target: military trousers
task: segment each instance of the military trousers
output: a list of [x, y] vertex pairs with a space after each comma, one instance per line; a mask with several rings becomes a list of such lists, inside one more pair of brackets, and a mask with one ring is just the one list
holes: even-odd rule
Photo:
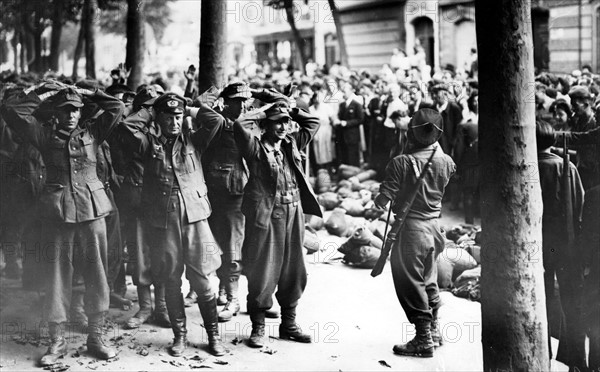
[[43, 232], [44, 240], [41, 258], [46, 266], [47, 276], [45, 311], [48, 322], [59, 323], [66, 322], [70, 306], [74, 271], [82, 274], [85, 285], [85, 311], [88, 315], [108, 311], [110, 292], [107, 277], [107, 240], [105, 218], [78, 223], [45, 223]]
[[[116, 290], [121, 290], [125, 284], [124, 271], [124, 262], [123, 258], [124, 254], [124, 247], [122, 239], [120, 217], [119, 210], [115, 202], [113, 192], [108, 188], [105, 189], [113, 207], [113, 211], [109, 215], [105, 217], [107, 235], [108, 273], [108, 281], [111, 291]], [[118, 279], [120, 283], [116, 283]]]
[[185, 268], [186, 277], [189, 281], [191, 287], [198, 295], [200, 301], [208, 301], [215, 297], [209, 278], [221, 265], [221, 251], [212, 233], [207, 220], [203, 220], [188, 224], [183, 200], [179, 191], [174, 191], [171, 195], [168, 206], [167, 220], [167, 228], [163, 229], [145, 225], [147, 240], [150, 250], [152, 276], [156, 284], [165, 284], [167, 298], [175, 296], [181, 293], [182, 277]]
[[245, 217], [241, 211], [243, 195], [216, 194], [209, 194], [209, 200], [214, 209], [208, 220], [209, 224], [217, 242], [223, 253], [221, 257], [222, 263], [217, 273], [222, 285], [226, 281], [233, 281], [238, 280], [241, 273], [242, 250], [242, 246], [244, 238], [244, 231]]
[[444, 250], [444, 237], [438, 225], [438, 219], [423, 220], [407, 218], [405, 223], [391, 252], [390, 259], [396, 293], [409, 321], [414, 324], [417, 320], [432, 320], [432, 310], [437, 309], [441, 306], [437, 281], [437, 271], [436, 258]]
[[288, 204], [275, 204], [269, 222], [265, 228], [258, 227], [250, 220], [246, 220], [246, 233], [243, 248], [243, 268], [248, 280], [247, 308], [249, 313], [257, 313], [271, 308], [273, 304], [272, 296], [277, 288], [276, 298], [282, 308], [295, 308], [305, 289], [307, 282], [307, 274], [305, 266], [303, 249], [304, 229], [304, 216], [300, 202], [295, 202]]

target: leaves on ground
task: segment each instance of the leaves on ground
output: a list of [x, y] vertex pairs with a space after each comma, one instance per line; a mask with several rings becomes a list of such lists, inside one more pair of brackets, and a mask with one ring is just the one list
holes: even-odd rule
[[62, 372], [66, 371], [70, 369], [70, 366], [62, 363], [58, 363], [53, 365], [45, 367], [44, 366], [44, 370], [47, 370], [53, 372]]
[[235, 345], [236, 345], [242, 342], [242, 340], [237, 337], [235, 338], [230, 342]]
[[269, 348], [270, 347], [264, 347], [264, 348], [260, 350], [260, 352], [265, 353], [271, 355], [277, 353], [277, 350]]
[[220, 360], [218, 359], [214, 361], [215, 364], [222, 365], [226, 365], [230, 364], [226, 361]]
[[385, 360], [380, 360], [379, 363], [380, 365], [385, 367], [392, 368]]

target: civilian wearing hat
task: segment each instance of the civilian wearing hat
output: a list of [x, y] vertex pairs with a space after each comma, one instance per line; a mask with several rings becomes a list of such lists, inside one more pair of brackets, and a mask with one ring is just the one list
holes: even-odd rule
[[[174, 356], [181, 356], [186, 349], [187, 333], [184, 299], [181, 290], [184, 268], [191, 287], [198, 295], [198, 303], [208, 337], [209, 353], [221, 356], [226, 352], [219, 338], [216, 300], [208, 277], [221, 266], [221, 252], [211, 231], [208, 220], [212, 212], [200, 157], [225, 122], [223, 117], [198, 101], [199, 107], [188, 108], [185, 99], [173, 93], [166, 93], [154, 101], [154, 129], [150, 130], [144, 125], [126, 119], [123, 123], [128, 130], [131, 144], [143, 160], [144, 170], [141, 211], [146, 242], [150, 248], [152, 277], [155, 281], [166, 286], [166, 300], [169, 317], [175, 337], [170, 350]], [[194, 132], [182, 132], [184, 116], [190, 114], [200, 128]]]
[[250, 88], [244, 83], [234, 83], [227, 86], [220, 94], [224, 101], [223, 108], [216, 111], [225, 118], [225, 123], [217, 132], [214, 138], [202, 156], [202, 162], [205, 173], [209, 200], [212, 205], [217, 206], [208, 220], [212, 231], [223, 253], [221, 257], [222, 264], [217, 273], [220, 281], [218, 305], [226, 305], [219, 313], [219, 321], [227, 321], [239, 312], [240, 308], [238, 297], [238, 281], [241, 271], [241, 251], [244, 238], [244, 216], [241, 211], [244, 188], [248, 180], [248, 172], [234, 138], [233, 123], [245, 110], [245, 103], [251, 96]]
[[[67, 353], [68, 347], [63, 334], [72, 290], [72, 279], [74, 267], [82, 272], [86, 284], [85, 301], [89, 322], [87, 345], [88, 352], [101, 359], [110, 359], [116, 355], [115, 351], [105, 345], [102, 336], [103, 317], [109, 306], [109, 289], [106, 274], [107, 243], [105, 217], [112, 209], [103, 184], [98, 178], [96, 167], [96, 156], [99, 146], [109, 135], [118, 122], [125, 106], [117, 99], [98, 91], [94, 92], [78, 88], [68, 87], [59, 83], [47, 82], [27, 90], [24, 96], [15, 96], [8, 100], [3, 108], [3, 115], [14, 130], [40, 150], [48, 171], [46, 183], [40, 197], [40, 212], [44, 219], [44, 241], [49, 242], [44, 257], [59, 257], [48, 262], [48, 271], [45, 310], [48, 318], [51, 344], [39, 363], [50, 366]], [[80, 125], [80, 110], [83, 106], [82, 94], [104, 111], [97, 118]], [[42, 102], [54, 110], [53, 126], [43, 126], [32, 114]], [[84, 257], [83, 261], [72, 259], [76, 257]]]
[[392, 200], [392, 211], [399, 214], [406, 193], [415, 183], [420, 173], [434, 151], [434, 157], [416, 197], [397, 240], [392, 249], [390, 258], [394, 283], [397, 295], [409, 321], [415, 325], [417, 334], [414, 339], [403, 345], [395, 345], [393, 349], [396, 354], [424, 357], [432, 357], [434, 345], [442, 343], [437, 316], [441, 304], [437, 282], [436, 257], [444, 250], [444, 238], [438, 223], [445, 188], [456, 169], [454, 162], [440, 147], [437, 142], [441, 137], [443, 129], [441, 115], [432, 109], [421, 109], [415, 113], [409, 125], [408, 135], [409, 153], [398, 156], [391, 160], [387, 167], [385, 179], [381, 185], [380, 193], [375, 200], [375, 204], [382, 209]]
[[[573, 115], [569, 121], [569, 126], [572, 132], [586, 132], [592, 130], [598, 126], [596, 122], [592, 106], [593, 98], [587, 87], [581, 86], [575, 86], [569, 91], [569, 95], [573, 112]], [[576, 165], [581, 177], [584, 187], [586, 190], [600, 184], [600, 156], [598, 156], [600, 147], [597, 145], [586, 145], [582, 146], [576, 145], [572, 148], [577, 151]]]
[[[276, 297], [281, 307], [282, 322], [279, 328], [279, 338], [302, 342], [311, 342], [310, 336], [303, 333], [295, 321], [297, 304], [306, 286], [307, 277], [303, 254], [304, 222], [304, 213], [321, 216], [321, 210], [313, 192], [302, 171], [303, 167], [300, 153], [310, 142], [319, 126], [319, 119], [298, 108], [291, 110], [280, 101], [286, 101], [286, 97], [272, 92], [264, 92], [253, 95], [265, 103], [281, 102], [267, 105], [260, 109], [242, 116], [234, 124], [235, 139], [241, 152], [249, 167], [250, 179], [244, 191], [242, 210], [246, 218], [245, 237], [242, 252], [244, 274], [248, 277], [247, 307], [252, 323], [252, 332], [248, 343], [249, 347], [262, 347], [265, 330], [265, 311], [273, 306], [272, 296], [277, 287]], [[257, 122], [265, 133], [260, 137], [255, 136], [247, 128]], [[289, 134], [292, 119], [299, 125], [299, 131]]]

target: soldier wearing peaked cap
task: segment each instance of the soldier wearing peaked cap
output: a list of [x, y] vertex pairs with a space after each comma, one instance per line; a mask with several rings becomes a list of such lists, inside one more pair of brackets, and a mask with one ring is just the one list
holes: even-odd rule
[[[208, 220], [212, 231], [223, 253], [221, 266], [217, 273], [220, 281], [218, 305], [225, 305], [219, 313], [219, 321], [223, 322], [228, 321], [239, 312], [240, 308], [238, 297], [238, 282], [241, 272], [241, 251], [244, 238], [244, 216], [241, 211], [244, 188], [248, 180], [248, 172], [233, 135], [233, 123], [245, 110], [246, 101], [251, 97], [251, 93], [246, 83], [233, 83], [224, 88], [220, 95], [223, 99], [223, 107], [216, 110], [225, 118], [225, 123], [219, 130], [203, 155], [202, 159], [208, 190], [208, 196], [211, 204], [219, 206], [213, 212]], [[191, 304], [195, 299], [195, 293], [190, 293], [186, 298], [186, 302]]]
[[[105, 218], [111, 211], [112, 207], [102, 183], [98, 178], [96, 166], [98, 147], [109, 135], [121, 117], [124, 106], [119, 100], [98, 91], [94, 92], [53, 82], [47, 82], [25, 91], [26, 95], [10, 98], [3, 108], [3, 116], [7, 118], [7, 123], [23, 138], [39, 149], [48, 170], [46, 183], [40, 197], [41, 212], [44, 219], [45, 258], [49, 256], [45, 310], [49, 322], [50, 346], [40, 362], [43, 366], [52, 365], [67, 353], [68, 345], [63, 333], [72, 292], [72, 280], [74, 268], [82, 273], [86, 284], [85, 295], [86, 312], [89, 320], [87, 346], [88, 352], [101, 359], [109, 359], [116, 356], [116, 352], [105, 344], [102, 337], [103, 317], [109, 306], [109, 288], [106, 275], [107, 245]], [[84, 105], [82, 95], [101, 108], [103, 113], [91, 121], [80, 123], [81, 109]], [[41, 103], [50, 114], [52, 125], [43, 126], [33, 114]]]
[[456, 168], [451, 158], [444, 153], [437, 142], [442, 135], [444, 124], [441, 115], [433, 109], [421, 109], [415, 113], [409, 125], [408, 133], [409, 153], [397, 156], [390, 161], [386, 169], [386, 175], [374, 204], [382, 208], [392, 201], [392, 211], [398, 214], [409, 191], [413, 186], [433, 153], [431, 163], [418, 192], [390, 255], [393, 278], [397, 295], [409, 321], [415, 325], [417, 334], [414, 339], [403, 345], [395, 345], [393, 349], [394, 353], [411, 356], [432, 357], [434, 347], [442, 344], [437, 315], [441, 304], [437, 282], [436, 258], [444, 248], [444, 238], [438, 223], [445, 188]]
[[[569, 126], [572, 132], [586, 132], [597, 128], [598, 124], [595, 118], [592, 104], [593, 98], [587, 87], [581, 86], [574, 86], [569, 92], [573, 112], [573, 116], [569, 119]], [[594, 144], [592, 145], [576, 145], [572, 148], [577, 151], [576, 165], [582, 181], [585, 191], [600, 184], [600, 159], [598, 156], [599, 145]]]
[[[248, 165], [251, 177], [244, 191], [242, 210], [246, 218], [245, 237], [242, 252], [244, 272], [248, 279], [247, 307], [252, 323], [252, 332], [247, 344], [251, 347], [263, 347], [265, 331], [265, 312], [272, 307], [272, 296], [277, 287], [276, 297], [281, 307], [282, 322], [279, 328], [279, 338], [302, 342], [311, 342], [311, 335], [304, 334], [295, 321], [297, 305], [307, 283], [307, 275], [303, 257], [304, 213], [321, 216], [321, 211], [313, 192], [302, 171], [301, 151], [309, 144], [319, 126], [319, 119], [298, 108], [290, 110], [284, 104], [286, 97], [269, 91], [255, 92], [254, 97], [268, 103], [280, 101], [243, 116], [234, 123], [234, 136], [241, 153]], [[257, 122], [264, 131], [262, 137], [255, 136], [246, 127]], [[298, 132], [290, 133], [292, 120], [296, 121], [300, 128]]]
[[[216, 300], [208, 277], [221, 266], [221, 252], [207, 222], [212, 210], [208, 199], [201, 157], [216, 134], [224, 124], [225, 120], [221, 115], [199, 102], [200, 107], [188, 107], [184, 98], [172, 93], [165, 93], [153, 102], [155, 130], [148, 130], [142, 121], [126, 119], [123, 123], [128, 130], [130, 143], [143, 160], [144, 172], [141, 206], [144, 230], [150, 252], [152, 277], [155, 281], [166, 286], [166, 300], [168, 313], [175, 338], [170, 350], [174, 356], [181, 356], [186, 349], [187, 339], [187, 330], [183, 296], [181, 291], [183, 268], [192, 288], [198, 295], [198, 303], [208, 337], [209, 352], [215, 355], [222, 355], [226, 352], [219, 338]], [[185, 115], [189, 115], [197, 121], [199, 129], [193, 133], [182, 129]]]

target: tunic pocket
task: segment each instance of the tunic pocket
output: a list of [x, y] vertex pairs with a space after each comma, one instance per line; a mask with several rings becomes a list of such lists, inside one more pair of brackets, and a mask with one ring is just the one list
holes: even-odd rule
[[96, 217], [100, 217], [105, 215], [112, 211], [112, 205], [107, 195], [103, 185], [100, 181], [94, 181], [87, 184], [88, 189], [89, 189], [91, 194], [91, 198], [93, 203]]

